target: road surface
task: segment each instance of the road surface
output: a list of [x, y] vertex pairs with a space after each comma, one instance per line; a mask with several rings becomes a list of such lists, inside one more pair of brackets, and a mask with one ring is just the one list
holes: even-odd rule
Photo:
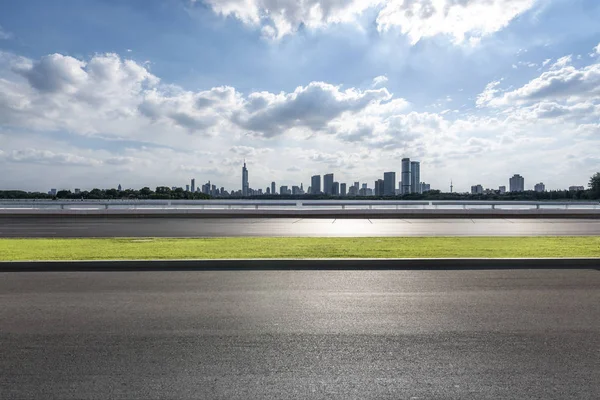
[[600, 270], [359, 271], [275, 271], [60, 273], [2, 273], [0, 283], [0, 399], [260, 399], [301, 398], [332, 399], [498, 399], [521, 398], [560, 399], [600, 399]]
[[260, 219], [248, 218], [203, 219], [185, 218], [0, 218], [0, 237], [219, 237], [242, 236], [313, 236], [317, 237], [330, 236], [346, 237], [357, 236], [520, 236], [557, 235], [600, 235], [600, 220], [595, 219], [446, 219], [292, 219], [264, 218]]

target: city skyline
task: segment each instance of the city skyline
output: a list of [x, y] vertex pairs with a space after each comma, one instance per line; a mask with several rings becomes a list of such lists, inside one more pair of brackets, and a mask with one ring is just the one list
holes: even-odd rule
[[316, 0], [309, 2], [274, 1], [268, 11], [261, 0], [230, 0], [226, 9], [213, 0], [149, 0], [142, 2], [32, 0], [0, 3], [0, 185], [0, 189], [46, 190], [50, 187], [110, 187], [117, 179], [127, 187], [187, 185], [191, 177], [236, 189], [240, 184], [239, 167], [244, 159], [253, 166], [249, 184], [265, 189], [273, 180], [291, 188], [318, 173], [334, 172], [338, 183], [368, 182], [371, 187], [383, 172], [394, 171], [401, 182], [401, 161], [407, 154], [427, 167], [427, 184], [446, 191], [452, 180], [456, 191], [466, 192], [476, 183], [492, 189], [508, 184], [507, 178], [517, 173], [525, 177], [527, 189], [542, 181], [547, 191], [584, 185], [599, 168], [600, 108], [598, 97], [600, 66], [600, 2], [589, 0], [471, 0], [467, 2], [414, 0], [401, 13], [390, 0], [372, 2]]

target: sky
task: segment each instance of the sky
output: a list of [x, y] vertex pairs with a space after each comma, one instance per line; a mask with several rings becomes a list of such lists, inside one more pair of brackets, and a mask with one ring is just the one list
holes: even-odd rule
[[387, 171], [394, 171], [400, 181], [401, 158], [421, 161], [421, 180], [440, 190], [468, 191], [473, 184], [495, 189], [517, 173], [524, 176], [526, 190], [543, 181], [549, 190], [584, 184], [600, 167], [600, 2], [595, 0], [112, 0], [20, 0], [0, 3], [0, 189], [47, 190], [158, 186], [186, 186], [191, 178], [236, 190], [241, 189], [241, 166], [246, 160], [251, 188], [264, 190], [273, 180], [279, 185], [309, 185], [311, 175], [333, 173], [338, 182], [367, 182], [369, 187]]

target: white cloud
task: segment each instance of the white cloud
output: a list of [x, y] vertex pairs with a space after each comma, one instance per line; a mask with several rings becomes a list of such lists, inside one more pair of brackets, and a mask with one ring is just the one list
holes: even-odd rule
[[303, 0], [205, 0], [216, 14], [227, 16], [233, 16], [246, 24], [259, 27], [265, 36], [276, 39], [295, 33], [302, 26], [314, 29], [337, 23], [353, 23], [366, 11], [372, 9], [376, 10], [376, 23], [380, 31], [397, 28], [408, 37], [413, 45], [423, 38], [435, 36], [440, 34], [449, 35], [455, 43], [468, 42], [473, 45], [478, 43], [481, 38], [504, 28], [514, 19], [534, 6], [537, 0]]
[[388, 79], [385, 75], [381, 75], [376, 77], [375, 77], [372, 82], [372, 87], [375, 87], [385, 83], [389, 80]]
[[12, 34], [4, 30], [0, 24], [0, 40], [5, 40], [10, 39], [14, 36]]
[[74, 154], [64, 153], [55, 153], [51, 151], [31, 148], [20, 150], [14, 150], [3, 155], [2, 158], [9, 162], [24, 163], [46, 164], [49, 165], [64, 165], [87, 166], [94, 166], [102, 164], [102, 161], [79, 156]]
[[597, 99], [600, 94], [600, 64], [594, 64], [578, 69], [563, 62], [559, 62], [563, 67], [552, 68], [516, 90], [506, 92], [499, 96], [497, 88], [499, 82], [491, 82], [478, 97], [477, 104], [480, 107], [487, 105], [499, 107], [513, 105], [520, 105], [544, 100], [569, 101], [592, 99]]
[[593, 50], [593, 55], [600, 56], [600, 42]]
[[405, 0], [401, 1], [388, 1], [378, 15], [377, 22], [379, 29], [384, 30], [392, 28], [397, 28], [409, 37], [413, 45], [422, 39], [441, 34], [449, 35], [455, 43], [462, 43], [467, 39], [476, 43], [483, 37], [501, 30], [507, 26], [511, 21], [534, 6], [537, 0]]
[[553, 64], [551, 65], [551, 69], [561, 69], [568, 65], [570, 65], [572, 61], [572, 55], [568, 55], [560, 58]]

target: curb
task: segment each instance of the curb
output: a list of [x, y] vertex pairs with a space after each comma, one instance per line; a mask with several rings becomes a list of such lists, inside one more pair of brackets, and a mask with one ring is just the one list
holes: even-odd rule
[[231, 259], [209, 260], [109, 260], [87, 261], [18, 261], [0, 262], [0, 272], [99, 272], [175, 271], [284, 271], [339, 270], [343, 271], [356, 270], [486, 270], [519, 269], [600, 269], [600, 258], [541, 258], [529, 259], [519, 258], [505, 259], [473, 258], [433, 259], [426, 259]]

